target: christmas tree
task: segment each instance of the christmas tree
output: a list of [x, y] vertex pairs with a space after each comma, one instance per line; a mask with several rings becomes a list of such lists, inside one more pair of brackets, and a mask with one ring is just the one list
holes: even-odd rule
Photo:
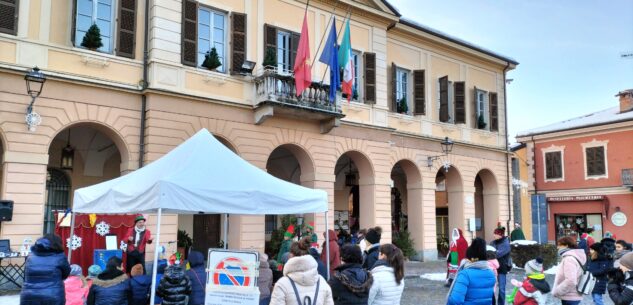
[[217, 51], [215, 47], [214, 46], [211, 50], [206, 53], [204, 62], [202, 63], [202, 67], [204, 67], [210, 70], [214, 70], [222, 65], [222, 64], [217, 53]]
[[264, 68], [269, 67], [275, 68], [277, 65], [277, 61], [275, 52], [274, 48], [270, 47], [268, 47], [266, 51], [265, 57], [263, 63]]
[[93, 24], [88, 30], [83, 38], [81, 45], [83, 47], [93, 50], [97, 49], [103, 46], [99, 27], [95, 24]]

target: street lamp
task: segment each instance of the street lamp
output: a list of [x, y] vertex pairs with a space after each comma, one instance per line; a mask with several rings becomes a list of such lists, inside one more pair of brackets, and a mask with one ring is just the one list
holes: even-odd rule
[[27, 88], [27, 92], [32, 99], [27, 109], [25, 120], [28, 126], [29, 131], [35, 131], [35, 129], [41, 122], [41, 116], [33, 111], [33, 105], [36, 99], [41, 93], [44, 84], [46, 80], [45, 76], [38, 67], [34, 67], [25, 75], [25, 79]]
[[[443, 154], [444, 155], [430, 156], [427, 159], [427, 165], [430, 169], [433, 165], [433, 162], [443, 156], [447, 157], [449, 153], [451, 153], [453, 146], [454, 142], [447, 137], [445, 137], [445, 138], [441, 143], [440, 142]], [[443, 165], [445, 172], [449, 172], [448, 171], [451, 166], [451, 165], [450, 161], [446, 160]]]
[[73, 170], [74, 156], [74, 148], [70, 146], [70, 128], [68, 131], [68, 139], [66, 147], [63, 148], [61, 153], [61, 157], [60, 168], [62, 169]]
[[351, 158], [348, 165], [349, 167], [348, 173], [345, 176], [345, 186], [355, 186], [356, 184], [356, 174], [352, 172], [351, 161], [352, 163]]

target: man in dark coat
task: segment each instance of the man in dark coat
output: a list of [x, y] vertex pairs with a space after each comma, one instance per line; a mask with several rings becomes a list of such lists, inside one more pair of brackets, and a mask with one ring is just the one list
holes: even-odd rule
[[25, 269], [25, 278], [20, 297], [20, 305], [61, 305], [65, 304], [65, 290], [64, 281], [70, 273], [70, 266], [64, 253], [61, 239], [56, 235], [52, 234], [48, 234], [37, 240], [35, 244], [31, 247], [31, 253], [26, 260]]
[[615, 254], [616, 246], [616, 241], [611, 233], [607, 231], [604, 238], [600, 241], [605, 248], [607, 249], [607, 256], [609, 259], [613, 259]]
[[184, 268], [177, 263], [168, 267], [167, 267], [163, 276], [157, 289], [157, 293], [162, 299], [162, 305], [187, 305], [188, 298], [191, 292], [191, 281], [185, 273]]
[[153, 240], [151, 233], [145, 226], [146, 219], [141, 215], [140, 215], [135, 218], [135, 225], [128, 230], [123, 240], [127, 243], [127, 247], [126, 251], [127, 257], [125, 272], [129, 273], [134, 265], [141, 264], [145, 270], [145, 254], [146, 244], [151, 244]]
[[105, 270], [97, 276], [97, 278], [93, 279], [93, 283], [89, 291], [87, 305], [128, 305], [128, 301], [130, 296], [130, 289], [128, 277], [122, 270], [122, 260], [117, 257], [111, 257], [107, 262]]
[[506, 296], [505, 292], [506, 286], [506, 280], [507, 274], [510, 270], [511, 266], [511, 262], [510, 255], [511, 250], [508, 238], [505, 234], [505, 228], [500, 226], [494, 230], [494, 240], [489, 244], [496, 249], [497, 253], [497, 259], [499, 263], [499, 267], [497, 270], [498, 296], [498, 300], [497, 304], [505, 304], [505, 300]]
[[618, 275], [610, 278], [607, 288], [609, 296], [615, 305], [627, 305], [633, 303], [633, 253], [628, 253], [620, 258], [620, 266], [617, 271]]
[[362, 254], [359, 247], [356, 245], [347, 244], [342, 247], [341, 252], [341, 256], [343, 264], [336, 268], [334, 273], [328, 283], [331, 287], [334, 304], [339, 305], [358, 305], [367, 304], [368, 300], [369, 291], [373, 283], [373, 279], [370, 272], [362, 268]]
[[381, 227], [376, 227], [368, 230], [368, 231], [365, 237], [365, 241], [367, 245], [365, 253], [365, 259], [363, 263], [363, 267], [367, 270], [371, 270], [374, 266], [377, 260], [378, 262], [380, 243], [381, 235], [382, 231]]
[[191, 251], [188, 258], [189, 262], [190, 268], [186, 273], [189, 278], [191, 282], [191, 292], [189, 301], [189, 305], [204, 305], [205, 301], [206, 272], [204, 262], [204, 257], [202, 253], [197, 251]]

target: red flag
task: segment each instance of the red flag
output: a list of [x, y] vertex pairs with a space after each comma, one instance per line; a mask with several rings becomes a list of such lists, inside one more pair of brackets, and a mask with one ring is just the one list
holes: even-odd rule
[[296, 90], [296, 95], [300, 96], [305, 89], [309, 87], [312, 81], [311, 78], [311, 66], [309, 63], [310, 58], [309, 39], [307, 17], [307, 11], [304, 15], [303, 24], [293, 69], [294, 71]]

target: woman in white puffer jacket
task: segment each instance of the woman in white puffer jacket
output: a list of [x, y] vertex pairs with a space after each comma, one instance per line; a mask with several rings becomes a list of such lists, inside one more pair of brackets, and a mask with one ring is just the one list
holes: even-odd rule
[[[283, 273], [285, 276], [278, 280], [273, 289], [270, 305], [301, 305], [305, 304], [320, 305], [334, 305], [332, 295], [331, 289], [327, 281], [323, 277], [319, 275], [317, 269], [318, 265], [314, 257], [309, 254], [309, 250], [311, 241], [310, 237], [306, 237], [297, 242], [293, 242], [290, 248], [290, 258], [284, 266]], [[293, 286], [293, 282], [297, 292], [296, 294]]]
[[379, 259], [374, 266], [371, 271], [372, 276], [374, 281], [369, 292], [368, 305], [393, 305], [400, 304], [401, 297], [404, 289], [404, 257], [402, 251], [392, 244], [383, 244], [379, 250]]

